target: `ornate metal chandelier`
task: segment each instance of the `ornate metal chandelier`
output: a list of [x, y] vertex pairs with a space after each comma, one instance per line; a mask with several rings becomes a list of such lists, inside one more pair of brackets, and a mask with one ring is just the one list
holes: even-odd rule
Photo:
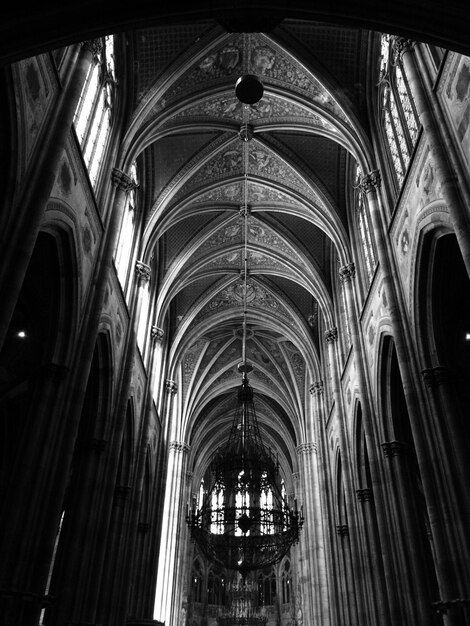
[[256, 415], [252, 390], [248, 380], [248, 373], [253, 369], [246, 359], [247, 280], [248, 272], [248, 143], [253, 135], [248, 132], [247, 106], [245, 103], [244, 122], [240, 134], [243, 143], [245, 170], [244, 183], [245, 187], [243, 216], [245, 225], [244, 248], [244, 290], [242, 360], [238, 367], [243, 382], [237, 393], [235, 414], [227, 442], [214, 453], [210, 466], [213, 483], [199, 506], [191, 511], [187, 520], [193, 538], [207, 558], [231, 570], [236, 570], [245, 578], [248, 572], [269, 566], [281, 560], [291, 546], [298, 541], [303, 520], [298, 511], [290, 508], [282, 491], [278, 462], [262, 441]]

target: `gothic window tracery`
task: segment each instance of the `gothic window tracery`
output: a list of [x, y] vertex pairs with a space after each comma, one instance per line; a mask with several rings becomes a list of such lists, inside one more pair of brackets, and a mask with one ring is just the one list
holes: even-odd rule
[[367, 287], [371, 283], [377, 264], [377, 259], [375, 245], [372, 236], [372, 230], [365, 196], [360, 187], [360, 182], [363, 176], [360, 166], [356, 165], [354, 200], [357, 224], [357, 230], [360, 242], [360, 247], [362, 254], [362, 265], [365, 271], [361, 274], [366, 277]]
[[381, 40], [380, 81], [381, 96], [380, 94], [381, 119], [387, 143], [389, 153], [398, 186], [402, 185], [418, 135], [419, 127], [418, 118], [407, 78], [400, 63], [397, 59], [393, 49], [391, 35], [383, 34]]
[[80, 96], [74, 119], [74, 124], [78, 140], [80, 144], [84, 160], [88, 171], [91, 184], [95, 187], [97, 182], [107, 142], [111, 129], [113, 108], [115, 97], [116, 86], [114, 56], [114, 39], [113, 35], [104, 37], [104, 44], [101, 51], [95, 57], [95, 62], [91, 64]]

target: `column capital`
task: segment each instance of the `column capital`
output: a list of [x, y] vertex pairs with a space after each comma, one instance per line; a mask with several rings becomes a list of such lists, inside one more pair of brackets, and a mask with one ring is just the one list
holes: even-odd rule
[[176, 382], [170, 379], [167, 379], [165, 382], [165, 388], [169, 394], [175, 394], [177, 390], [177, 386]]
[[417, 43], [413, 40], [394, 35], [393, 34], [390, 38], [391, 45], [393, 53], [393, 58], [395, 63], [400, 63], [402, 60], [403, 54], [412, 50]]
[[151, 275], [151, 270], [150, 266], [141, 261], [137, 260], [136, 263], [135, 268], [135, 272], [137, 277], [145, 282], [149, 282]]
[[103, 48], [103, 41], [100, 37], [95, 39], [87, 40], [82, 43], [82, 48], [91, 52], [94, 58], [94, 59], [98, 59], [99, 55]]
[[177, 453], [188, 453], [190, 449], [189, 445], [182, 441], [171, 441], [169, 444], [169, 449], [172, 450]]
[[319, 380], [321, 381], [316, 381], [309, 387], [309, 391], [311, 395], [320, 395], [322, 394], [324, 390], [324, 386], [323, 381]]
[[359, 187], [361, 191], [367, 194], [373, 191], [375, 191], [380, 187], [381, 183], [381, 178], [380, 173], [378, 169], [376, 169], [365, 175], [361, 179], [359, 183]]
[[113, 184], [119, 189], [127, 193], [133, 188], [135, 187], [135, 184], [131, 177], [122, 171], [117, 168], [113, 168], [111, 175], [111, 180]]
[[362, 488], [364, 489], [360, 489], [356, 490], [356, 493], [358, 501], [363, 502], [369, 501], [372, 500], [372, 490], [369, 488]]
[[315, 442], [308, 442], [300, 444], [296, 447], [296, 451], [298, 456], [303, 455], [310, 455], [313, 453], [317, 454], [318, 448], [317, 443]]
[[395, 441], [385, 442], [380, 444], [383, 450], [384, 456], [389, 457], [397, 456], [401, 456], [406, 453], [407, 447], [405, 443], [399, 441], [393, 440]]
[[343, 282], [347, 282], [351, 281], [355, 274], [355, 263], [351, 262], [339, 268], [339, 274], [340, 278]]
[[333, 327], [325, 331], [324, 335], [327, 343], [332, 343], [338, 340], [338, 331], [336, 327]]
[[450, 382], [452, 375], [451, 370], [444, 366], [437, 366], [433, 368], [428, 368], [421, 371], [422, 376], [425, 384], [428, 388], [435, 388], [439, 386], [444, 385]]
[[151, 338], [155, 341], [160, 343], [162, 341], [164, 334], [164, 330], [157, 326], [155, 325], [151, 327]]

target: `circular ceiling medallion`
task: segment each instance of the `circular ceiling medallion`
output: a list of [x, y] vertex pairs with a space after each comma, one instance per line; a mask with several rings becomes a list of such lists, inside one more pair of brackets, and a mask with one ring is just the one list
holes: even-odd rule
[[262, 98], [264, 90], [263, 85], [256, 75], [247, 74], [240, 77], [237, 81], [235, 87], [235, 93], [237, 97], [242, 103], [252, 105], [258, 102]]

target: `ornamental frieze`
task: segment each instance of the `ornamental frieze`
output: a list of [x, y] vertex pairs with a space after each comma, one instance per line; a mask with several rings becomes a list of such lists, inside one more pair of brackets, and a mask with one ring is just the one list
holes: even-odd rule
[[[250, 109], [250, 123], [266, 120], [270, 122], [291, 121], [295, 120], [311, 127], [317, 127], [332, 132], [336, 131], [334, 125], [307, 107], [271, 94], [265, 94], [259, 103]], [[243, 110], [241, 102], [235, 97], [231, 95], [217, 94], [194, 104], [177, 113], [172, 119], [187, 118], [225, 118], [231, 121], [242, 120]]]
[[183, 362], [183, 382], [186, 384], [191, 380], [194, 370], [198, 361], [203, 348], [205, 342], [203, 340], [199, 340], [194, 344], [192, 345], [190, 349], [185, 355]]
[[[312, 197], [313, 191], [310, 185], [288, 164], [279, 157], [277, 153], [257, 141], [253, 140], [249, 154], [248, 174], [279, 182], [298, 191], [308, 198]], [[225, 178], [232, 178], [244, 175], [242, 142], [236, 139], [219, 152], [211, 159], [202, 165], [178, 192], [174, 197], [174, 201], [186, 195], [192, 190], [207, 187], [208, 183]]]
[[[248, 195], [251, 205], [259, 204], [267, 204], [278, 205], [282, 207], [293, 206], [306, 210], [304, 205], [285, 192], [257, 182], [248, 181]], [[244, 196], [244, 192], [243, 183], [237, 181], [217, 186], [216, 188], [203, 192], [194, 199], [192, 203], [233, 202], [238, 204], [242, 204]]]
[[[289, 258], [298, 263], [302, 263], [302, 259], [295, 249], [290, 245], [272, 229], [253, 216], [248, 217], [248, 246], [268, 248], [270, 251], [277, 250], [285, 257]], [[214, 250], [218, 250], [228, 245], [242, 244], [244, 232], [243, 218], [236, 216], [224, 227], [219, 229], [198, 248], [191, 258], [192, 263], [197, 259]], [[249, 267], [263, 265], [267, 267], [278, 267], [279, 265], [275, 260], [267, 258], [262, 251], [250, 249], [249, 254], [250, 258]], [[239, 257], [239, 252], [232, 252], [229, 257], [223, 254], [215, 264], [222, 264], [223, 260], [231, 266]]]
[[[247, 288], [247, 301], [250, 307], [267, 311], [271, 314], [275, 314], [286, 321], [290, 327], [295, 326], [295, 322], [291, 314], [281, 302], [270, 292], [257, 282], [253, 281], [248, 281]], [[209, 303], [201, 309], [194, 319], [196, 325], [200, 320], [205, 319], [210, 315], [225, 311], [235, 307], [242, 307], [244, 298], [244, 284], [242, 280], [237, 280], [213, 297]]]

